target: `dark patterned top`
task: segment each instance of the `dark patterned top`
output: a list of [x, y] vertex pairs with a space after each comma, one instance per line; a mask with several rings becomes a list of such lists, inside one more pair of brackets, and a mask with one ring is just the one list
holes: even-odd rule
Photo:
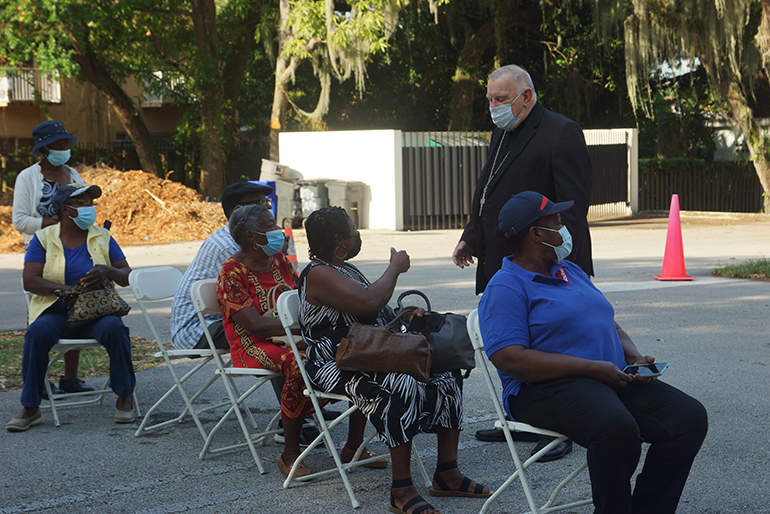
[[44, 218], [57, 216], [58, 214], [52, 203], [54, 195], [61, 185], [57, 182], [43, 178], [42, 185], [42, 193], [40, 201], [37, 207], [37, 212]]

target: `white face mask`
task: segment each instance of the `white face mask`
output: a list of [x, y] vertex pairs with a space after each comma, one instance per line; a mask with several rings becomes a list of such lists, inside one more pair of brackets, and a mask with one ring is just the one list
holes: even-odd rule
[[519, 97], [523, 92], [522, 90], [513, 101], [508, 104], [503, 104], [489, 108], [492, 119], [495, 125], [499, 128], [506, 131], [512, 130], [521, 119], [517, 116], [513, 115], [512, 110], [512, 105]]
[[572, 237], [566, 226], [562, 226], [562, 228], [558, 230], [545, 227], [536, 227], [544, 230], [558, 232], [562, 238], [562, 244], [558, 246], [553, 246], [541, 240], [541, 243], [554, 249], [556, 254], [556, 259], [560, 262], [569, 256], [573, 247]]

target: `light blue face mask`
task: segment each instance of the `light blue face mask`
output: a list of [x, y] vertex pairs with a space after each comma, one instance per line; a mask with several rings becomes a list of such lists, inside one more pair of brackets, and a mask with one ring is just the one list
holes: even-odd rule
[[83, 207], [77, 207], [76, 209], [78, 213], [77, 217], [68, 216], [74, 221], [77, 226], [83, 230], [86, 230], [92, 226], [96, 222], [97, 216], [96, 206], [85, 206]]
[[558, 232], [562, 238], [562, 244], [558, 246], [554, 246], [542, 241], [543, 244], [552, 248], [555, 250], [557, 260], [560, 262], [569, 256], [573, 247], [572, 237], [565, 225], [561, 229], [557, 230], [545, 227], [536, 227], [541, 229], [554, 232]]
[[50, 164], [56, 167], [62, 165], [68, 161], [71, 157], [71, 151], [69, 150], [60, 151], [56, 150], [48, 149], [48, 154], [46, 157]]
[[272, 256], [280, 252], [283, 247], [285, 240], [283, 232], [281, 229], [272, 230], [265, 233], [259, 232], [254, 233], [266, 236], [268, 243], [265, 245], [260, 245], [256, 243], [268, 256]]
[[512, 113], [512, 105], [519, 97], [523, 92], [522, 90], [513, 101], [507, 104], [504, 104], [489, 108], [493, 123], [499, 128], [506, 131], [512, 130], [519, 121], [520, 118]]

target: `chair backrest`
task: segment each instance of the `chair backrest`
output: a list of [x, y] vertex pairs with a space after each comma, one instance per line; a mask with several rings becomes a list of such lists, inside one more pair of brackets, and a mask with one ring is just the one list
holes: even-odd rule
[[194, 308], [199, 314], [221, 314], [218, 304], [216, 291], [217, 283], [217, 278], [196, 281], [191, 288], [191, 296]]
[[496, 390], [488, 365], [488, 360], [484, 349], [484, 345], [480, 330], [478, 310], [474, 309], [468, 316], [467, 321], [467, 330], [472, 344], [477, 365], [477, 369], [480, 369], [487, 385], [496, 412], [500, 421], [505, 423], [505, 415], [501, 403], [501, 399]]
[[298, 291], [294, 290], [285, 292], [278, 298], [277, 306], [278, 314], [283, 326], [291, 328], [299, 325], [299, 302]]
[[159, 300], [174, 297], [177, 289], [183, 277], [182, 273], [175, 268], [168, 266], [156, 267], [132, 270], [129, 276], [129, 284], [138, 302]]
[[197, 315], [202, 328], [219, 371], [224, 376], [226, 365], [221, 355], [214, 342], [203, 314], [221, 314], [218, 304], [216, 289], [217, 289], [217, 278], [198, 280], [192, 284], [190, 293], [194, 309]]
[[481, 336], [478, 313], [478, 309], [474, 309], [468, 316], [467, 321], [467, 329], [474, 351], [479, 350], [484, 351], [483, 341]]
[[299, 326], [299, 297], [297, 289], [282, 293], [279, 298], [276, 306], [280, 320], [289, 341], [307, 390], [310, 395], [314, 398], [316, 397], [313, 387], [305, 368], [303, 357], [294, 340], [291, 330]]
[[166, 349], [145, 305], [145, 301], [152, 301], [166, 299], [174, 297], [179, 284], [183, 276], [181, 272], [175, 268], [167, 266], [131, 270], [129, 277], [129, 285], [135, 298], [141, 309], [156, 342], [160, 350], [165, 354]]

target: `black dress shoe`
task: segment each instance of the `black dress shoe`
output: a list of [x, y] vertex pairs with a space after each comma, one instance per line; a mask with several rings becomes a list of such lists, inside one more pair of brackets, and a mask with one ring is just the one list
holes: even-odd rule
[[[49, 381], [50, 386], [52, 394], [55, 395], [63, 394], [65, 392], [60, 389], [52, 382]], [[41, 393], [41, 398], [48, 401], [49, 400], [48, 396], [47, 391], [44, 387]]]
[[[558, 460], [562, 458], [571, 452], [573, 448], [573, 444], [571, 439], [567, 439], [557, 445], [539, 459], [537, 462], [548, 462]], [[541, 450], [553, 440], [553, 437], [543, 436], [538, 442], [538, 443], [532, 451], [530, 456], [534, 455]]]
[[[506, 441], [503, 429], [495, 429], [479, 430], [475, 433], [475, 437], [479, 440], [489, 442], [504, 442]], [[510, 432], [514, 441], [535, 442], [540, 440], [540, 435], [523, 432]]]
[[59, 387], [62, 390], [67, 393], [77, 393], [94, 391], [94, 388], [86, 385], [76, 374], [72, 378], [68, 379], [64, 378], [64, 376], [60, 376]]
[[322, 407], [321, 409], [321, 413], [325, 421], [332, 421], [341, 415], [341, 412], [338, 411], [328, 410], [327, 409]]

